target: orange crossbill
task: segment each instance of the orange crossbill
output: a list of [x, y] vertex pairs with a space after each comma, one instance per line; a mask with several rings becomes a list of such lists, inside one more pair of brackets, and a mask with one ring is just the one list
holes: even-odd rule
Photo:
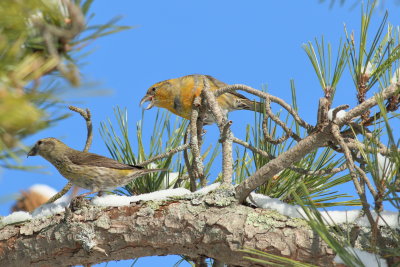
[[[192, 109], [192, 105], [195, 97], [199, 96], [204, 86], [204, 79], [207, 79], [211, 90], [214, 91], [228, 85], [211, 76], [194, 74], [159, 82], [151, 86], [148, 90], [145, 96], [141, 100], [140, 105], [148, 101], [151, 103], [144, 109], [150, 109], [154, 106], [164, 108], [177, 115], [186, 119], [190, 119]], [[217, 98], [217, 101], [224, 115], [226, 116], [228, 112], [235, 110], [250, 110], [262, 113], [263, 109], [262, 103], [255, 101], [249, 99], [243, 95], [236, 92], [230, 92], [222, 95]], [[204, 124], [210, 124], [214, 122], [213, 116], [208, 112], [204, 119]]]

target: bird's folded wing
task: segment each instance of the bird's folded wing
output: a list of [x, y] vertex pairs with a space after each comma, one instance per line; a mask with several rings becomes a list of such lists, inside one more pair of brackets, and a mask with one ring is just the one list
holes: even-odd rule
[[[217, 88], [221, 88], [229, 85], [209, 75], [206, 75], [206, 77], [210, 80], [212, 84], [210, 85], [211, 87], [215, 86]], [[233, 95], [241, 99], [247, 100], [248, 98], [245, 96], [241, 94], [236, 92], [237, 91], [234, 91], [227, 93]]]
[[212, 84], [209, 85], [212, 87], [213, 87], [213, 85], [218, 88], [224, 87], [228, 85], [228, 84], [225, 83], [209, 75], [206, 75], [206, 76]]
[[75, 153], [71, 155], [68, 155], [68, 157], [71, 161], [73, 163], [79, 165], [93, 166], [110, 168], [117, 169], [143, 169], [143, 167], [139, 166], [130, 165], [118, 162], [119, 161], [95, 154], [91, 153], [80, 152], [82, 153]]

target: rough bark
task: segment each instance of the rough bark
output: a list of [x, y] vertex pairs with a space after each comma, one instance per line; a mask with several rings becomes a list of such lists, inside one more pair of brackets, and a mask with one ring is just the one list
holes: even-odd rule
[[108, 261], [155, 255], [183, 254], [193, 258], [205, 256], [216, 259], [227, 264], [252, 267], [252, 263], [243, 259], [244, 253], [237, 251], [243, 248], [254, 248], [301, 261], [326, 266], [332, 265], [333, 251], [313, 233], [304, 220], [289, 218], [271, 210], [265, 210], [237, 204], [232, 195], [211, 194], [187, 199], [181, 199], [153, 202], [133, 203], [129, 206], [100, 208], [85, 203], [74, 211], [68, 209], [63, 213], [15, 225], [6, 225], [0, 232], [0, 266], [61, 266], [98, 263]]

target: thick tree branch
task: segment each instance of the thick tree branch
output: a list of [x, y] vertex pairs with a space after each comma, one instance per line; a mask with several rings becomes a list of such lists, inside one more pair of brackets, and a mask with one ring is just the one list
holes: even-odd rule
[[330, 134], [322, 131], [317, 133], [312, 133], [307, 137], [301, 140], [298, 144], [286, 151], [279, 155], [277, 158], [273, 159], [266, 164], [249, 177], [246, 180], [236, 187], [236, 197], [241, 204], [252, 191], [266, 182], [270, 179], [275, 175], [284, 169], [289, 167], [296, 162], [302, 159], [306, 155], [319, 147], [324, 145], [326, 141], [329, 141]]
[[271, 210], [255, 209], [238, 204], [232, 199], [225, 205], [218, 205], [215, 196], [208, 195], [190, 200], [181, 200], [132, 204], [128, 206], [103, 209], [85, 204], [78, 210], [38, 219], [18, 225], [7, 225], [0, 232], [0, 266], [58, 266], [94, 264], [106, 261], [128, 259], [153, 255], [182, 254], [194, 259], [203, 256], [211, 257], [227, 264], [238, 266], [253, 266], [250, 262], [243, 259], [244, 253], [237, 251], [245, 247], [258, 249], [305, 262], [326, 266], [332, 266], [333, 251], [313, 233], [304, 220], [289, 218]]
[[[344, 117], [335, 119], [334, 127], [328, 120], [327, 116], [329, 101], [323, 97], [320, 100], [318, 115], [318, 123], [314, 131], [308, 136], [302, 140], [296, 145], [290, 149], [284, 152], [276, 158], [271, 160], [238, 186], [236, 188], [236, 197], [241, 204], [252, 191], [263, 184], [269, 179], [270, 179], [280, 171], [289, 167], [309, 153], [321, 146], [326, 146], [328, 141], [332, 140], [334, 132], [339, 130], [341, 126], [349, 123], [356, 117], [362, 114], [367, 110], [377, 105], [377, 97], [373, 96], [349, 111]], [[218, 90], [216, 94], [217, 95], [233, 90], [243, 90], [252, 93], [261, 97], [272, 99], [270, 95], [242, 85], [236, 85], [232, 86], [228, 86]], [[386, 99], [397, 93], [400, 89], [395, 85], [390, 85], [379, 94], [382, 99]], [[339, 136], [343, 142], [342, 137], [340, 137], [340, 133], [336, 133], [336, 139], [337, 141]], [[343, 147], [344, 141], [341, 146], [342, 149], [348, 148], [347, 146]], [[303, 123], [303, 127], [308, 126]], [[356, 191], [360, 191], [359, 187]], [[297, 118], [296, 121], [300, 123]]]

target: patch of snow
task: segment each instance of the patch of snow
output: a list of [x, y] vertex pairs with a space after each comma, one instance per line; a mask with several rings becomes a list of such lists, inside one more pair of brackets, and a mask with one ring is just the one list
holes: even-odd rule
[[167, 189], [174, 186], [172, 185], [174, 185], [176, 181], [179, 176], [179, 172], [168, 172], [165, 176], [163, 180], [163, 189]]
[[132, 202], [144, 201], [153, 200], [164, 200], [170, 197], [173, 197], [186, 195], [192, 193], [188, 190], [183, 188], [176, 188], [174, 189], [161, 190], [159, 191], [139, 195], [130, 197], [133, 199]]
[[[383, 226], [388, 226], [392, 228], [399, 228], [399, 214], [396, 212], [386, 211], [382, 211], [380, 214], [380, 218], [378, 224], [378, 225]], [[358, 219], [356, 223], [361, 226], [365, 226], [369, 228], [370, 224], [366, 216], [364, 216], [359, 219]], [[377, 213], [375, 211], [371, 211], [373, 217], [375, 221], [377, 217]]]
[[296, 218], [302, 218], [306, 215], [305, 214], [301, 207], [297, 205], [291, 205], [287, 204], [276, 198], [271, 198], [267, 196], [260, 194], [255, 193], [251, 193], [251, 198], [247, 198], [247, 201], [256, 205], [257, 207], [265, 209], [273, 209], [286, 216]]
[[16, 211], [3, 218], [2, 217], [1, 223], [5, 224], [5, 225], [30, 220], [32, 219], [32, 217], [30, 213], [25, 211]]
[[146, 201], [153, 200], [163, 200], [167, 199], [171, 197], [181, 196], [191, 194], [189, 190], [182, 188], [172, 189], [162, 190], [145, 194], [134, 196], [126, 196], [108, 195], [99, 197], [97, 196], [92, 199], [92, 204], [99, 206], [121, 206], [128, 205], [132, 202]]
[[95, 205], [96, 206], [108, 206], [113, 207], [122, 206], [126, 206], [130, 204], [130, 202], [132, 202], [131, 198], [133, 197], [129, 196], [111, 195], [110, 195], [105, 195], [100, 197], [98, 196], [94, 196], [96, 197], [92, 198], [91, 203]]
[[[337, 112], [336, 115], [336, 119], [340, 119], [344, 117], [346, 115], [346, 111], [342, 110], [341, 110]], [[331, 122], [333, 119], [333, 113], [334, 109], [330, 109], [328, 112], [328, 118]]]
[[48, 216], [55, 214], [61, 213], [65, 211], [65, 207], [67, 207], [68, 206], [70, 202], [69, 198], [65, 197], [59, 199], [53, 203], [47, 204], [42, 205], [34, 210], [32, 213], [33, 218], [36, 218]]
[[325, 221], [329, 224], [340, 224], [353, 222], [359, 219], [360, 214], [360, 210], [349, 210], [347, 211], [331, 211], [325, 212], [327, 211], [320, 211], [321, 215]]
[[179, 174], [179, 172], [169, 172], [169, 179], [173, 181], [174, 180], [178, 178]]
[[391, 84], [395, 84], [398, 83], [400, 75], [400, 66], [395, 72], [392, 77], [390, 81]]
[[148, 169], [157, 169], [158, 168], [157, 164], [156, 164], [153, 162], [148, 165]]
[[[249, 197], [247, 198], [247, 202], [255, 204], [257, 207], [265, 209], [273, 209], [277, 211], [283, 215], [294, 218], [306, 218], [306, 215], [301, 206], [296, 205], [292, 205], [285, 203], [278, 199], [269, 197], [261, 194], [251, 193], [251, 198]], [[320, 211], [321, 216], [322, 216], [326, 223], [330, 225], [348, 223], [355, 223], [361, 226], [369, 227], [370, 225], [366, 216], [360, 217], [360, 210], [352, 210], [348, 211]], [[398, 212], [384, 211], [380, 213], [380, 218], [378, 224], [381, 226], [388, 226], [392, 228], [399, 228]], [[371, 211], [372, 216], [376, 219], [377, 215], [375, 211]]]
[[[386, 267], [388, 266], [386, 260], [382, 259], [378, 255], [374, 254], [354, 248], [350, 247], [346, 247], [345, 249], [350, 253], [352, 254], [362, 262], [365, 267], [375, 267], [379, 266], [382, 267]], [[338, 264], [345, 264], [345, 262], [341, 259], [339, 255], [335, 255], [334, 262]]]
[[44, 196], [50, 198], [58, 192], [53, 188], [47, 185], [43, 184], [33, 184], [28, 190], [32, 192], [35, 192]]
[[364, 74], [370, 77], [373, 72], [375, 71], [375, 67], [370, 63], [372, 62], [368, 62], [366, 66], [365, 72]]
[[100, 196], [102, 197], [97, 196], [92, 199], [92, 204], [96, 206], [109, 206], [111, 207], [124, 206], [128, 205], [133, 202], [146, 201], [153, 200], [163, 200], [167, 199], [171, 197], [181, 196], [193, 194], [206, 194], [216, 189], [220, 186], [220, 183], [214, 183], [199, 190], [193, 193], [186, 189], [182, 188], [168, 189], [135, 196], [128, 196], [110, 195]]
[[209, 192], [213, 191], [219, 187], [220, 185], [219, 181], [218, 183], [214, 183], [209, 185], [194, 192], [196, 194], [200, 194], [204, 195], [209, 193]]
[[386, 180], [391, 177], [395, 169], [395, 165], [393, 162], [392, 163], [388, 157], [381, 155], [383, 154], [378, 153], [377, 155], [378, 171], [379, 178], [382, 179]]

